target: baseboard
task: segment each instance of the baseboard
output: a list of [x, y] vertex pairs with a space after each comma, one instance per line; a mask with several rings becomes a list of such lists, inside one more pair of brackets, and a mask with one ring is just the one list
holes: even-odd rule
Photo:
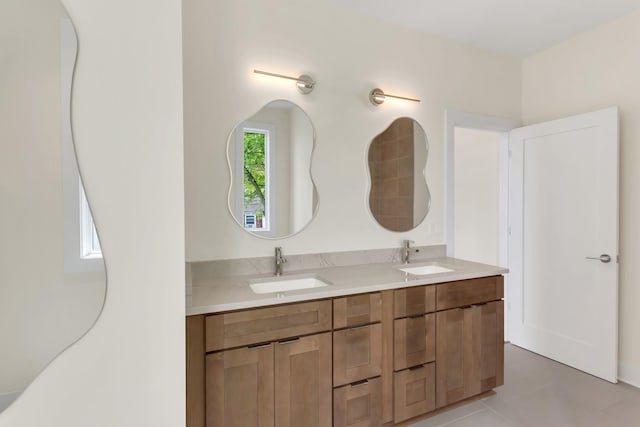
[[626, 383], [635, 387], [640, 388], [640, 368], [630, 366], [621, 362], [619, 365], [619, 376], [618, 374], [619, 381]]
[[10, 393], [0, 394], [0, 413], [9, 406], [16, 400], [21, 393], [22, 392], [14, 392]]

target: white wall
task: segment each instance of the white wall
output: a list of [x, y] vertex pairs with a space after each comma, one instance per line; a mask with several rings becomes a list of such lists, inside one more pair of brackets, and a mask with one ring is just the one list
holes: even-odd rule
[[314, 130], [308, 118], [302, 110], [294, 107], [290, 109], [290, 122], [291, 126], [290, 133], [290, 177], [291, 223], [290, 230], [292, 232], [303, 229], [311, 219], [314, 211], [314, 189], [310, 174], [310, 168], [314, 143]]
[[640, 67], [640, 10], [623, 18], [600, 27], [526, 59], [523, 64], [523, 119], [528, 124], [600, 109], [616, 105], [620, 107], [621, 121], [620, 196], [620, 378], [640, 386], [640, 312], [637, 307], [640, 297], [640, 289], [637, 285], [640, 274], [640, 265], [637, 261], [640, 257], [640, 198], [638, 190], [640, 183], [640, 144], [640, 80], [638, 71]]
[[179, 0], [108, 0], [64, 0], [78, 31], [80, 47], [73, 101], [74, 128], [80, 165], [101, 236], [108, 269], [108, 293], [104, 310], [95, 327], [80, 341], [56, 359], [12, 406], [0, 415], [0, 427], [173, 426], [184, 425], [184, 273], [183, 190], [180, 4]]
[[[387, 24], [312, 0], [232, 1], [184, 0], [185, 175], [187, 260], [191, 261], [271, 255], [275, 245], [283, 246], [286, 254], [365, 249], [398, 246], [402, 238], [414, 239], [417, 244], [438, 244], [444, 242], [444, 175], [443, 120], [445, 107], [500, 116], [520, 117], [520, 61]], [[320, 201], [317, 216], [303, 232], [278, 242], [257, 239], [237, 227], [227, 211], [225, 201], [228, 184], [225, 161], [226, 136], [234, 125], [272, 99], [288, 98], [308, 112], [317, 132], [317, 143], [312, 170]], [[425, 221], [414, 231], [399, 234], [385, 230], [372, 218], [367, 207], [368, 181], [366, 154], [369, 142], [399, 116], [410, 116], [423, 125], [430, 143], [427, 178], [432, 198], [432, 208]], [[318, 83], [310, 95], [299, 95], [292, 82], [251, 74], [254, 68], [291, 75], [308, 72]], [[421, 103], [388, 100], [383, 106], [375, 107], [368, 102], [368, 92], [378, 86], [389, 93], [420, 97]], [[299, 12], [312, 11], [308, 18]]]
[[472, 129], [456, 128], [454, 149], [455, 169], [455, 180], [454, 257], [494, 265], [499, 265], [499, 184], [501, 134], [495, 132]]

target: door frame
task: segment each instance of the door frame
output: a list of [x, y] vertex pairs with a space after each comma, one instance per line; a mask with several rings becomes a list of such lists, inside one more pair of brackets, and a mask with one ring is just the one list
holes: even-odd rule
[[[445, 239], [447, 256], [453, 256], [455, 241], [454, 221], [455, 215], [455, 127], [497, 132], [501, 133], [499, 185], [499, 264], [504, 267], [509, 268], [508, 251], [508, 236], [509, 228], [508, 219], [509, 145], [509, 131], [521, 126], [521, 121], [514, 119], [460, 111], [452, 109], [445, 109]], [[509, 297], [508, 276], [505, 276], [505, 307], [508, 313], [509, 307]], [[509, 316], [505, 314], [505, 342], [509, 339], [508, 321]]]

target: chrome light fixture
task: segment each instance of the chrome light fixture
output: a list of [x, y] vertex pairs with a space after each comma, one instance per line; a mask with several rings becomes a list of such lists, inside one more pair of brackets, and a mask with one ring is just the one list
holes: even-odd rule
[[369, 99], [373, 105], [377, 106], [383, 104], [388, 96], [390, 98], [398, 99], [416, 102], [420, 102], [419, 99], [400, 96], [388, 94], [385, 94], [382, 89], [374, 88], [369, 95]]
[[281, 78], [295, 81], [295, 84], [298, 90], [303, 94], [307, 94], [313, 91], [314, 87], [316, 83], [311, 77], [305, 74], [301, 75], [298, 77], [293, 77], [254, 69], [254, 73], [259, 74], [265, 75], [273, 77]]

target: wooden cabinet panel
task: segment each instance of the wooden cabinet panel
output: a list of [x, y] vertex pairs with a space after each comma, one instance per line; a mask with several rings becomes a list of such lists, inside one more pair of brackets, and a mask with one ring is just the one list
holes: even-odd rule
[[274, 360], [273, 343], [259, 348], [243, 348], [206, 355], [206, 427], [274, 427]]
[[186, 425], [189, 427], [205, 427], [205, 419], [206, 413], [205, 408], [206, 402], [205, 397], [206, 383], [205, 379], [206, 366], [205, 343], [204, 337], [205, 333], [204, 316], [200, 315], [188, 316], [186, 320]]
[[382, 327], [380, 323], [371, 325], [338, 331], [333, 332], [333, 358], [334, 362], [333, 371], [333, 380], [334, 386], [338, 386], [381, 375], [382, 369]]
[[332, 300], [323, 300], [235, 312], [209, 316], [206, 319], [206, 351], [208, 352], [277, 340], [284, 338], [311, 334], [332, 330]]
[[334, 390], [334, 427], [379, 427], [382, 423], [382, 382], [380, 377], [367, 380], [360, 384], [349, 385], [343, 386]]
[[503, 276], [488, 277], [454, 282], [436, 285], [437, 287], [436, 293], [437, 299], [436, 306], [437, 310], [443, 310], [498, 300], [503, 298]]
[[395, 396], [394, 406], [395, 410], [394, 419], [396, 423], [427, 413], [435, 409], [435, 363], [431, 363], [420, 367], [401, 371], [394, 374]]
[[398, 318], [418, 315], [435, 311], [436, 307], [436, 285], [430, 286], [420, 286], [397, 290], [394, 291], [394, 318]]
[[465, 340], [471, 339], [470, 335], [464, 335], [472, 331], [468, 327], [465, 332], [465, 314], [470, 317], [470, 311], [463, 309], [453, 309], [437, 313], [437, 375], [436, 395], [437, 408], [465, 399], [464, 368], [464, 362]]
[[381, 297], [380, 293], [373, 293], [371, 294], [357, 295], [334, 299], [333, 302], [334, 329], [338, 329], [363, 325], [381, 321]]
[[504, 301], [497, 301], [479, 306], [480, 313], [479, 313], [481, 324], [479, 333], [481, 338], [480, 373], [480, 392], [488, 391], [498, 386], [503, 385], [504, 381]]
[[434, 312], [423, 316], [399, 319], [394, 320], [394, 369], [397, 371], [411, 367], [421, 365], [435, 360], [436, 354], [436, 316]]
[[394, 331], [393, 313], [394, 307], [394, 291], [390, 290], [384, 290], [382, 294], [382, 377], [381, 381], [382, 385], [382, 424], [393, 422], [393, 371], [394, 345], [393, 341]]
[[293, 341], [275, 344], [275, 422], [277, 427], [294, 427], [301, 426], [324, 427], [332, 427], [332, 366], [331, 333], [324, 333], [297, 339]]
[[437, 313], [437, 406], [442, 407], [486, 391], [503, 384], [503, 373], [504, 369], [503, 350], [504, 343], [503, 332], [503, 301], [496, 301], [463, 309], [453, 309]]

